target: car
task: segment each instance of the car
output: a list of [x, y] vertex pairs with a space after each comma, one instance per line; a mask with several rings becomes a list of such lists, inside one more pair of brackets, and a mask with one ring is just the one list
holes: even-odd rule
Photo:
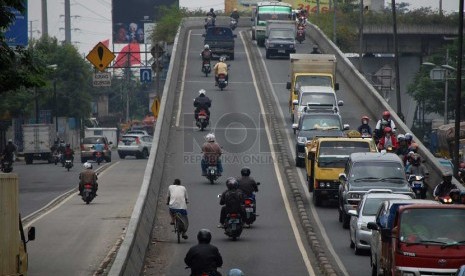
[[94, 157], [95, 150], [93, 148], [94, 145], [98, 143], [103, 143], [104, 145], [104, 150], [103, 152], [105, 161], [107, 162], [111, 162], [111, 151], [110, 147], [112, 144], [112, 142], [109, 142], [107, 138], [104, 136], [91, 136], [83, 138], [83, 139], [80, 145], [81, 162], [84, 163], [90, 159], [93, 159]]
[[301, 114], [305, 112], [304, 109], [316, 109], [325, 110], [331, 113], [335, 112], [338, 113], [339, 111], [339, 106], [343, 106], [343, 101], [338, 101], [336, 94], [331, 87], [323, 86], [299, 86], [298, 91], [298, 100], [293, 100], [294, 109], [294, 113], [291, 117], [292, 121], [298, 121]]
[[149, 133], [147, 131], [143, 130], [131, 130], [127, 131], [124, 135], [132, 135], [136, 134], [145, 135], [149, 135]]
[[349, 210], [355, 210], [364, 194], [371, 189], [389, 189], [396, 193], [406, 194], [414, 198], [416, 198], [406, 179], [405, 171], [402, 160], [395, 154], [391, 153], [386, 153], [359, 152], [359, 153], [351, 153], [344, 169], [344, 173], [339, 174], [340, 183], [338, 197], [339, 202], [338, 207], [339, 220], [342, 224], [343, 228], [349, 229], [350, 217]]
[[356, 210], [349, 210], [349, 214], [351, 215], [350, 224], [350, 247], [354, 249], [355, 255], [359, 255], [363, 250], [370, 250], [371, 237], [372, 231], [367, 228], [367, 223], [375, 221], [375, 217], [379, 208], [384, 201], [390, 199], [412, 199], [409, 195], [392, 193], [392, 190], [386, 189], [371, 189], [363, 197]]
[[217, 56], [221, 56], [225, 55], [229, 57], [230, 60], [234, 60], [234, 56], [235, 38], [238, 36], [234, 34], [231, 28], [222, 26], [214, 26], [212, 27], [208, 27], [205, 34], [203, 34], [204, 40], [204, 44], [202, 45], [208, 44], [213, 55]]
[[121, 137], [118, 144], [118, 154], [121, 159], [123, 159], [127, 156], [134, 156], [138, 159], [144, 159], [148, 157], [151, 149], [153, 137], [149, 135], [141, 134], [126, 134]]
[[294, 29], [290, 28], [275, 28], [270, 30], [269, 35], [266, 39], [265, 44], [266, 54], [266, 58], [269, 59], [273, 55], [281, 55], [288, 56], [292, 53], [296, 53], [295, 30], [295, 24]]
[[343, 130], [347, 130], [350, 128], [348, 124], [343, 125], [341, 117], [338, 113], [319, 112], [316, 110], [302, 114], [298, 123], [291, 125], [296, 135], [296, 158], [295, 162], [297, 167], [304, 167], [306, 155], [305, 149], [307, 141], [310, 141], [317, 136], [326, 137], [343, 137], [344, 135]]

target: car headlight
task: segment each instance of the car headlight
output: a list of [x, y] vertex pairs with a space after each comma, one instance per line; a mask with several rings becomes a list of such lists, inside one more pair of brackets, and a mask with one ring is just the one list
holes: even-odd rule
[[326, 187], [329, 188], [331, 187], [331, 183], [330, 182], [326, 182]]
[[363, 194], [355, 193], [350, 193], [349, 196], [350, 199], [361, 199], [362, 195]]
[[275, 47], [275, 44], [270, 43], [269, 42], [268, 47]]
[[294, 48], [294, 46], [295, 45], [291, 44], [290, 43], [289, 48]]
[[319, 188], [324, 188], [325, 187], [325, 183], [324, 182], [320, 182], [319, 186], [321, 187]]
[[298, 137], [297, 140], [297, 142], [301, 144], [305, 144], [307, 142], [307, 138], [305, 137]]

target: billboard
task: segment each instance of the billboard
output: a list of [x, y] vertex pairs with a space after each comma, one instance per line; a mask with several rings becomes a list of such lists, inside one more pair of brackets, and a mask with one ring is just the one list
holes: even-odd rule
[[24, 4], [26, 8], [23, 14], [17, 10], [12, 8], [9, 10], [15, 15], [15, 19], [8, 29], [5, 33], [5, 37], [6, 41], [9, 46], [27, 46], [28, 42], [28, 27], [27, 6], [27, 2], [28, 1], [24, 0]]
[[134, 0], [130, 1], [124, 0], [112, 0], [112, 21], [113, 43], [119, 44], [136, 43], [145, 43], [146, 41], [145, 37], [147, 32], [146, 28], [153, 28], [153, 25], [147, 23], [155, 23], [158, 19], [157, 17], [159, 6], [171, 6], [179, 1], [175, 0]]

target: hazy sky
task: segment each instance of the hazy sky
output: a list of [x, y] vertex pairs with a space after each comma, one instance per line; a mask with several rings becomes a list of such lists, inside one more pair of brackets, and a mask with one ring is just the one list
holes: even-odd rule
[[[86, 54], [100, 41], [107, 39], [111, 39], [111, 0], [71, 0], [71, 23], [72, 31], [71, 35], [73, 44], [77, 46], [80, 52]], [[57, 37], [60, 41], [64, 39], [64, 0], [48, 0], [48, 29], [49, 35]], [[41, 22], [41, 0], [28, 0], [29, 21], [32, 21], [32, 34], [34, 38], [38, 38], [41, 34], [42, 29]], [[216, 10], [224, 9], [224, 0], [180, 0], [180, 5], [192, 9], [196, 9], [200, 8], [205, 9], [213, 8]], [[439, 0], [398, 0], [395, 2], [409, 2], [412, 8], [425, 7], [430, 7], [434, 10], [437, 10], [439, 6]], [[443, 9], [447, 12], [458, 11], [458, 0], [443, 0]], [[390, 5], [390, 0], [385, 1]]]

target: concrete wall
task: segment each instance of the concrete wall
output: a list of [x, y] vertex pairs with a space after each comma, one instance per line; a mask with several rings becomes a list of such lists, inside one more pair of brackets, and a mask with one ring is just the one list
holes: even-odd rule
[[[342, 77], [349, 85], [354, 95], [369, 109], [371, 118], [379, 118], [383, 111], [387, 110], [391, 113], [393, 118], [396, 123], [399, 134], [400, 133], [412, 132], [400, 119], [393, 108], [392, 108], [376, 90], [344, 55], [331, 40], [329, 40], [323, 32], [316, 26], [312, 24], [309, 24], [309, 35], [318, 44], [320, 49], [325, 53], [331, 53], [336, 55], [337, 61], [337, 67], [338, 77]], [[442, 173], [441, 167], [436, 159], [420, 141], [422, 141], [416, 137], [413, 138], [419, 145], [419, 152], [426, 162], [426, 164], [430, 172], [430, 178], [427, 180], [430, 188], [433, 188], [441, 181]], [[465, 189], [458, 181], [454, 180], [463, 191]]]

